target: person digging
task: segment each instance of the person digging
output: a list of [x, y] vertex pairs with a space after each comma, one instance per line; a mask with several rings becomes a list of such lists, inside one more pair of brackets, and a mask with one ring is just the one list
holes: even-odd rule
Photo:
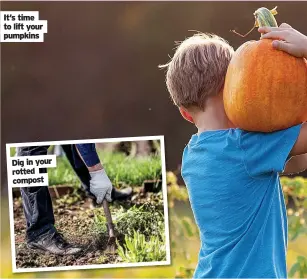
[[[52, 202], [48, 187], [43, 186], [37, 187], [24, 187], [20, 188], [24, 213], [27, 225], [26, 232], [26, 236], [27, 246], [31, 249], [43, 252], [47, 252], [58, 255], [73, 255], [82, 252], [83, 247], [69, 243], [64, 239], [63, 235], [56, 230]], [[88, 196], [94, 198], [97, 204], [101, 204], [105, 198], [109, 202], [116, 200], [123, 200], [129, 198], [132, 194], [132, 188], [130, 187], [120, 190], [113, 188], [112, 184], [105, 171], [101, 163], [96, 150], [95, 144], [78, 144], [74, 145], [63, 145], [61, 146], [64, 151], [67, 158], [79, 179], [82, 187]], [[34, 146], [30, 147], [20, 147], [16, 148], [16, 156], [28, 156], [47, 155], [49, 146]], [[40, 173], [46, 173], [47, 169], [40, 169]]]

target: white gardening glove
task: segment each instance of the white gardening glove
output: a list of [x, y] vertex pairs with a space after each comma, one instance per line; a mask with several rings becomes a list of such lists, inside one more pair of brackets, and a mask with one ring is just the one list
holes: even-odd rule
[[91, 177], [90, 184], [90, 192], [96, 197], [96, 201], [99, 205], [100, 204], [102, 203], [103, 199], [105, 199], [110, 202], [112, 201], [111, 196], [112, 188], [112, 184], [106, 173], [104, 169], [96, 171], [90, 172], [89, 172]]

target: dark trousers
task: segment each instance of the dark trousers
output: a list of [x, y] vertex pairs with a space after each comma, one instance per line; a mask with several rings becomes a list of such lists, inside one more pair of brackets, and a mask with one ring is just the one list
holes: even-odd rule
[[[53, 211], [52, 203], [48, 187], [44, 186], [38, 187], [24, 187], [20, 188], [23, 202], [23, 207], [27, 225], [26, 235], [27, 237], [27, 242], [33, 241], [48, 234], [56, 232], [56, 230], [54, 226], [55, 222]], [[80, 180], [83, 188], [89, 195], [90, 175], [85, 163], [79, 164], [77, 169], [74, 162], [75, 150], [75, 145], [61, 145], [70, 163]], [[23, 147], [17, 148], [17, 156], [24, 156], [47, 155], [47, 153], [49, 146], [36, 146], [32, 147]], [[40, 169], [41, 173], [46, 173], [47, 169]]]

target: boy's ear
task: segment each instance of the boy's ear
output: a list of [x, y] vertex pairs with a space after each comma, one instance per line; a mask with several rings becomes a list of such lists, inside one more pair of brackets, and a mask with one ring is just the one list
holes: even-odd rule
[[194, 121], [192, 117], [186, 109], [182, 107], [179, 107], [179, 110], [183, 118], [191, 123], [195, 124], [194, 123]]

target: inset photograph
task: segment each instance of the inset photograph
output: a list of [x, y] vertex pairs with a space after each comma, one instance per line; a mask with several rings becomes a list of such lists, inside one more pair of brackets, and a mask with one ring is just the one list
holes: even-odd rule
[[[13, 172], [8, 165], [8, 173], [19, 174], [18, 179], [13, 179], [14, 185], [9, 185], [10, 199], [12, 255], [14, 272], [38, 271], [137, 266], [170, 264], [170, 256], [167, 213], [164, 141], [163, 137], [138, 138], [134, 140], [126, 139], [111, 142], [107, 140], [59, 142], [30, 143], [7, 145], [8, 157], [13, 163]], [[44, 186], [31, 186], [31, 182], [40, 178], [21, 178], [20, 173], [32, 172], [31, 168], [23, 163], [23, 155], [26, 163], [33, 161], [33, 173], [48, 175], [48, 184]], [[36, 162], [43, 162], [50, 155], [56, 156], [56, 167], [42, 168]]]

